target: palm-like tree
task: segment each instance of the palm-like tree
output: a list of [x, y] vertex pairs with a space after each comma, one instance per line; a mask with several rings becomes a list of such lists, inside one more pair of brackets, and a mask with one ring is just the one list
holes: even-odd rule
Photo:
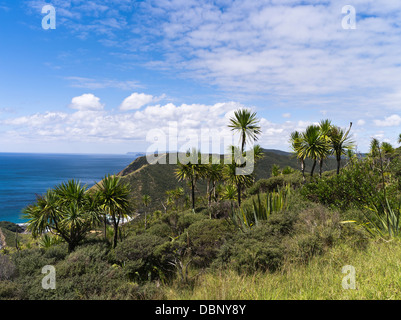
[[330, 131], [332, 127], [331, 121], [328, 119], [324, 120], [321, 120], [319, 124], [320, 133], [321, 135], [321, 139], [325, 140], [328, 144], [328, 148], [320, 155], [319, 162], [319, 175], [321, 178], [322, 174], [323, 168], [323, 163], [326, 158], [332, 153], [332, 148], [330, 148], [331, 139], [330, 136]]
[[314, 170], [318, 159], [322, 157], [326, 154], [330, 147], [327, 141], [322, 138], [321, 132], [319, 126], [315, 125], [311, 125], [307, 127], [305, 132], [301, 133], [300, 138], [299, 155], [302, 159], [307, 157], [312, 159], [313, 163], [311, 171], [311, 177], [313, 176]]
[[343, 129], [336, 126], [332, 126], [329, 133], [331, 144], [332, 149], [337, 161], [337, 176], [340, 170], [341, 160], [342, 155], [346, 155], [348, 149], [354, 149], [354, 142], [349, 134], [352, 126], [352, 122], [350, 122], [350, 125], [347, 131]]
[[[231, 147], [231, 164], [226, 165], [224, 169], [226, 179], [237, 187], [238, 200], [239, 206], [241, 203], [241, 194], [242, 188], [251, 184], [253, 180], [252, 173], [255, 160], [261, 157], [262, 155], [261, 149], [259, 145], [253, 146], [252, 153], [245, 156], [244, 154], [247, 142], [251, 142], [251, 146], [258, 138], [261, 133], [261, 128], [255, 112], [252, 112], [248, 109], [239, 109], [234, 112], [234, 117], [231, 118], [228, 126], [233, 131], [240, 135], [240, 150], [234, 147]], [[238, 155], [242, 155], [242, 158], [246, 161], [250, 161], [253, 163], [245, 166], [245, 163], [239, 163], [239, 159]], [[241, 169], [239, 175], [238, 171], [239, 167]]]
[[192, 201], [192, 209], [195, 209], [195, 190], [196, 184], [199, 179], [203, 178], [204, 174], [204, 169], [203, 165], [199, 164], [199, 159], [201, 154], [194, 149], [192, 151], [193, 154], [197, 153], [198, 157], [196, 163], [191, 163], [191, 160], [186, 164], [179, 162], [175, 173], [178, 181], [184, 181], [184, 180], [188, 181], [191, 189]]
[[128, 216], [128, 211], [130, 206], [129, 199], [130, 189], [128, 185], [123, 183], [120, 177], [107, 175], [101, 182], [96, 184], [97, 190], [98, 195], [100, 203], [105, 215], [111, 218], [114, 231], [113, 247], [116, 247], [118, 238], [118, 233], [120, 221]]
[[217, 182], [222, 180], [223, 178], [222, 170], [223, 166], [219, 163], [218, 164], [214, 163], [210, 163], [204, 166], [204, 177], [207, 181], [207, 187], [208, 205], [211, 206], [212, 194], [214, 199], [216, 198], [216, 186]]
[[383, 151], [384, 156], [388, 156], [394, 153], [395, 149], [394, 148], [390, 143], [386, 142], [382, 142], [381, 146], [381, 150]]
[[30, 230], [35, 238], [48, 231], [54, 235], [61, 237], [64, 241], [68, 243], [68, 251], [72, 252], [78, 244], [82, 241], [93, 226], [99, 223], [99, 218], [100, 214], [96, 197], [92, 197], [86, 190], [86, 186], [82, 186], [79, 181], [71, 180], [66, 183], [63, 183], [54, 189], [48, 190], [43, 196], [37, 196], [36, 203], [30, 205], [23, 210], [24, 216], [28, 220], [28, 230]]
[[273, 164], [271, 171], [272, 176], [275, 177], [280, 175], [281, 173], [280, 168], [277, 164]]
[[234, 112], [234, 117], [230, 118], [230, 122], [228, 126], [233, 131], [235, 131], [240, 134], [240, 138], [241, 152], [243, 153], [245, 150], [245, 146], [247, 141], [258, 141], [258, 136], [261, 132], [261, 128], [259, 125], [259, 121], [256, 117], [256, 113], [251, 111], [247, 109], [240, 109]]
[[296, 156], [299, 160], [301, 165], [301, 169], [303, 180], [304, 182], [305, 180], [305, 161], [306, 155], [303, 153], [301, 148], [302, 144], [302, 139], [301, 134], [297, 131], [295, 131], [291, 133], [290, 137], [290, 141], [291, 147]]
[[243, 188], [251, 186], [254, 181], [254, 178], [252, 174], [250, 175], [243, 175], [237, 174], [237, 170], [238, 166], [237, 163], [233, 162], [235, 163], [226, 164], [223, 169], [223, 175], [226, 181], [230, 184], [235, 186], [237, 191], [237, 197], [238, 205], [241, 206], [241, 193]]
[[229, 200], [233, 204], [234, 201], [237, 200], [237, 191], [236, 187], [231, 184], [228, 184], [227, 186], [226, 184], [223, 190], [222, 199]]

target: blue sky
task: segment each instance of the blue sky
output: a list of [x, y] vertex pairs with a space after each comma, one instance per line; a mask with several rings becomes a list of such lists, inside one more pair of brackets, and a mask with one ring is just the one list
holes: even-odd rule
[[[262, 147], [288, 150], [288, 138], [291, 131], [304, 129], [307, 125], [328, 118], [341, 127], [346, 127], [353, 121], [352, 132], [359, 151], [367, 151], [372, 136], [395, 145], [401, 128], [401, 6], [398, 1], [357, 0], [353, 1], [235, 0], [144, 0], [140, 1], [122, 0], [56, 0], [50, 1], [28, 0], [0, 0], [0, 152], [125, 153], [129, 151], [144, 151], [150, 144], [146, 139], [148, 132], [157, 128], [167, 133], [170, 121], [178, 123], [178, 134], [183, 139], [206, 128], [223, 130], [234, 110], [241, 107], [252, 108], [261, 120], [262, 132], [259, 143]], [[56, 9], [56, 29], [43, 30], [42, 25], [42, 6], [50, 4]], [[356, 12], [356, 29], [344, 29], [342, 7], [352, 5]]]

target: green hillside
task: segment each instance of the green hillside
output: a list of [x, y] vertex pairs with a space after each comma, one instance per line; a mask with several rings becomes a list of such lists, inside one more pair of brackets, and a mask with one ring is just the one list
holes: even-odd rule
[[[149, 164], [145, 155], [136, 159], [118, 174], [124, 180], [129, 183], [131, 188], [133, 197], [138, 200], [136, 202], [138, 210], [142, 209], [141, 199], [142, 195], [147, 194], [153, 199], [150, 205], [150, 210], [164, 210], [161, 201], [165, 201], [166, 195], [166, 191], [174, 189], [178, 187], [182, 187], [187, 191], [189, 190], [185, 182], [178, 182], [175, 175], [175, 171], [178, 165], [173, 164]], [[275, 164], [282, 168], [289, 166], [299, 171], [300, 166], [296, 158], [290, 153], [277, 150], [263, 150], [264, 157], [256, 162], [255, 171], [256, 180], [270, 178], [272, 167]], [[325, 161], [323, 168], [326, 171], [336, 169], [336, 162], [333, 158]], [[206, 185], [204, 181], [197, 182], [197, 195], [204, 195], [206, 191]], [[306, 160], [306, 173], [310, 172], [312, 165], [312, 160]], [[314, 172], [317, 174], [319, 170], [317, 165]], [[163, 154], [163, 159], [167, 158], [167, 154]], [[166, 162], [168, 163], [168, 157]]]

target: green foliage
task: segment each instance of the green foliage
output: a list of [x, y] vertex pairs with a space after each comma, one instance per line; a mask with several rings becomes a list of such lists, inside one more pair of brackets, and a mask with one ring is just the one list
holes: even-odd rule
[[306, 209], [299, 213], [296, 223], [294, 223], [291, 237], [285, 240], [287, 250], [286, 255], [286, 260], [290, 262], [305, 263], [315, 256], [322, 254], [341, 240], [341, 233], [342, 227], [340, 217], [338, 213], [330, 210], [321, 205], [319, 205]]
[[95, 224], [99, 222], [99, 209], [95, 199], [87, 192], [87, 188], [79, 182], [74, 180], [70, 180], [57, 186], [53, 189], [48, 190], [44, 195], [37, 197], [36, 203], [30, 205], [23, 210], [25, 219], [29, 219], [27, 229], [32, 233], [33, 237], [37, 237], [50, 230], [68, 243], [70, 253], [80, 243]]
[[62, 242], [62, 240], [60, 237], [56, 236], [52, 236], [47, 233], [45, 234], [43, 234], [38, 240], [38, 244], [40, 248], [45, 248], [47, 249], [53, 246], [54, 245]]
[[370, 234], [375, 237], [379, 237], [385, 239], [390, 239], [401, 236], [401, 223], [400, 219], [401, 215], [401, 203], [398, 204], [397, 207], [392, 207], [389, 203], [387, 198], [385, 198], [386, 204], [384, 207], [366, 207], [370, 211], [365, 214], [366, 221], [359, 224]]
[[287, 166], [282, 169], [282, 174], [285, 175], [290, 174], [296, 171], [292, 168], [293, 167]]
[[18, 299], [21, 293], [20, 292], [21, 288], [19, 284], [15, 282], [7, 280], [0, 280], [0, 300], [9, 300]]
[[234, 199], [231, 201], [225, 200], [214, 203], [208, 208], [208, 212], [210, 217], [216, 219], [228, 218], [231, 214], [232, 210], [238, 206], [235, 202], [234, 204]]
[[28, 250], [23, 250], [17, 253], [14, 253], [12, 257], [14, 263], [19, 277], [30, 277], [39, 274], [45, 265], [51, 265], [55, 263], [55, 259], [51, 257], [47, 257], [43, 255], [43, 251], [40, 249], [32, 249]]
[[363, 208], [367, 205], [380, 205], [383, 201], [381, 178], [377, 170], [373, 167], [369, 161], [365, 160], [359, 160], [348, 164], [339, 175], [307, 184], [301, 189], [301, 193], [308, 199], [327, 205], [336, 207], [342, 210], [346, 210], [353, 207], [358, 208]]
[[129, 237], [117, 245], [115, 249], [115, 259], [123, 266], [125, 273], [131, 277], [129, 278], [136, 278], [140, 280], [146, 280], [150, 278], [155, 278], [160, 277], [158, 270], [167, 266], [161, 266], [157, 254], [156, 256], [157, 247], [165, 243], [168, 239], [152, 234], [145, 233]]
[[190, 251], [190, 256], [192, 257], [194, 265], [200, 267], [206, 267], [214, 260], [220, 247], [236, 230], [224, 220], [212, 220], [208, 219], [194, 223], [188, 227], [187, 231], [182, 234], [181, 238], [184, 243], [186, 243], [187, 247]]
[[251, 232], [236, 234], [222, 246], [214, 265], [217, 267], [223, 267], [229, 265], [231, 269], [239, 273], [253, 273], [257, 271], [273, 271], [279, 268], [284, 259], [284, 249], [279, 239], [271, 229], [264, 223], [252, 229]]
[[268, 179], [262, 179], [258, 180], [247, 190], [250, 195], [255, 195], [259, 193], [263, 193], [277, 191], [278, 189], [287, 185], [290, 185], [294, 188], [299, 188], [302, 184], [302, 175], [298, 172], [288, 174], [284, 175], [280, 175], [276, 177], [272, 177]]
[[174, 236], [178, 236], [182, 234], [186, 228], [187, 228], [192, 224], [198, 221], [201, 221], [207, 219], [207, 216], [202, 214], [194, 214], [191, 209], [180, 213], [178, 212], [171, 212], [162, 216], [161, 219], [162, 222], [167, 224], [171, 229]]
[[286, 187], [280, 189], [276, 192], [272, 192], [264, 194], [257, 194], [257, 196], [254, 196], [241, 206], [241, 208], [233, 209], [230, 217], [233, 224], [243, 230], [251, 228], [256, 225], [258, 225], [259, 221], [267, 220], [273, 212], [279, 212], [288, 208], [288, 198], [291, 193], [291, 188], [288, 184]]
[[23, 231], [23, 229], [18, 225], [14, 223], [6, 221], [0, 221], [0, 228], [2, 228], [13, 232], [17, 232], [18, 231], [19, 233]]
[[44, 252], [44, 256], [45, 258], [54, 260], [56, 262], [64, 260], [68, 254], [68, 248], [66, 244], [64, 243], [60, 243], [62, 244], [57, 244], [53, 245]]
[[281, 174], [280, 167], [278, 165], [274, 164], [273, 165], [271, 171], [271, 175], [274, 177], [279, 176]]

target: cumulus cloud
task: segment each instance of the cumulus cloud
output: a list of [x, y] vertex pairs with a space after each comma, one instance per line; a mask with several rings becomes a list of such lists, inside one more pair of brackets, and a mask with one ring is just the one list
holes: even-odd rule
[[156, 99], [152, 95], [148, 95], [143, 93], [133, 93], [123, 101], [119, 108], [120, 110], [125, 111], [139, 109], [143, 106], [155, 101]]
[[[141, 141], [146, 144], [147, 134], [152, 130], [160, 130], [168, 136], [170, 135], [172, 126], [177, 128], [176, 138], [179, 145], [177, 147], [184, 145], [189, 137], [197, 136], [199, 143], [210, 144], [217, 133], [221, 140], [221, 145], [227, 139], [232, 139], [231, 143], [235, 144], [238, 142], [233, 133], [227, 126], [229, 119], [233, 115], [234, 111], [245, 106], [237, 102], [222, 102], [211, 105], [203, 104], [185, 104], [177, 105], [170, 103], [146, 106], [142, 109], [137, 109], [132, 112], [118, 112], [106, 110], [98, 97], [91, 94], [85, 94], [78, 97], [73, 98], [70, 106], [74, 111], [69, 113], [52, 111], [7, 119], [0, 122], [7, 131], [8, 135], [19, 141], [29, 141], [33, 140], [48, 141], [88, 142], [117, 143], [133, 141]], [[271, 148], [286, 149], [288, 145], [288, 136], [292, 130], [303, 130], [310, 122], [294, 121], [286, 121], [282, 123], [274, 123], [260, 116], [260, 124], [262, 128], [262, 133], [258, 142], [262, 145]], [[174, 145], [170, 151], [175, 151]]]
[[88, 94], [83, 94], [83, 95], [72, 98], [71, 102], [69, 106], [71, 109], [82, 110], [80, 111], [89, 110], [102, 110], [104, 106], [104, 105], [100, 103], [100, 98], [97, 97], [90, 93]]
[[374, 120], [374, 122], [376, 126], [385, 127], [397, 126], [401, 124], [401, 118], [399, 115], [395, 114], [392, 115], [387, 117], [386, 116], [384, 120]]

